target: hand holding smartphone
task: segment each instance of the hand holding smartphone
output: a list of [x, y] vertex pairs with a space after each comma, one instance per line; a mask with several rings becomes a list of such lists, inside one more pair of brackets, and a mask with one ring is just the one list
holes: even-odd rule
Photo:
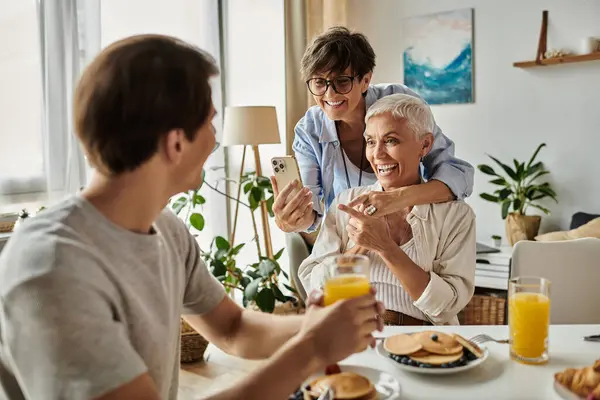
[[[274, 190], [276, 198], [273, 207], [273, 211], [276, 216], [276, 222], [280, 229], [286, 232], [295, 232], [304, 230], [312, 224], [314, 218], [312, 198], [312, 194], [308, 188], [303, 187], [302, 181], [298, 165], [294, 156], [272, 157], [271, 164], [273, 172], [273, 178]], [[293, 181], [297, 182], [295, 186], [289, 186]]]

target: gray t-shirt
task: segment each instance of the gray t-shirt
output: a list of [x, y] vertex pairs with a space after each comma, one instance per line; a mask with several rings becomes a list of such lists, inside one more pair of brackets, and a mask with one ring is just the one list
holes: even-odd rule
[[130, 381], [144, 372], [149, 372], [163, 399], [177, 399], [180, 339], [180, 318], [182, 314], [200, 314], [210, 311], [221, 302], [225, 294], [222, 286], [206, 268], [196, 242], [184, 225], [170, 210], [163, 210], [153, 226], [154, 234], [137, 234], [119, 227], [109, 221], [92, 205], [80, 197], [74, 196], [28, 220], [14, 234], [0, 255], [0, 398], [13, 400], [30, 399], [89, 399], [106, 393]]

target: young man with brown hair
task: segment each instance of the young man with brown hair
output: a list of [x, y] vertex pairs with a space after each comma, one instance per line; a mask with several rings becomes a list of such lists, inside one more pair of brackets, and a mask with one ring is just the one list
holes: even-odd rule
[[74, 95], [75, 130], [96, 172], [90, 184], [81, 192], [48, 209], [18, 229], [0, 256], [0, 397], [10, 399], [128, 399], [177, 399], [179, 362], [179, 328], [181, 315], [211, 342], [233, 355], [249, 358], [268, 358], [267, 362], [234, 387], [215, 395], [212, 399], [284, 399], [311, 373], [373, 344], [372, 331], [382, 328], [376, 317], [381, 307], [372, 294], [326, 307], [311, 306], [304, 317], [283, 317], [243, 310], [226, 295], [220, 283], [208, 271], [201, 258], [198, 245], [180, 220], [164, 206], [174, 194], [200, 186], [203, 164], [217, 144], [211, 120], [214, 116], [209, 79], [218, 72], [209, 55], [171, 36], [146, 35], [126, 38], [109, 46], [86, 68]]

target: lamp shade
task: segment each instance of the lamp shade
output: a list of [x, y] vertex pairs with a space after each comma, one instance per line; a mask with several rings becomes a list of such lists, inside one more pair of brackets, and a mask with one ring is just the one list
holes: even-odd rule
[[223, 142], [223, 146], [244, 145], [276, 144], [281, 143], [276, 112], [276, 108], [272, 106], [238, 106], [236, 107], [226, 107], [224, 115]]

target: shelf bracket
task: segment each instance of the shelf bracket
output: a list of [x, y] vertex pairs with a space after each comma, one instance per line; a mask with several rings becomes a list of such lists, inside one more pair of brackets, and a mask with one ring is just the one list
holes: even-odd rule
[[547, 50], [547, 37], [548, 15], [548, 11], [544, 10], [542, 14], [542, 21], [538, 46], [535, 62], [540, 65], [542, 60], [546, 58], [545, 54]]

